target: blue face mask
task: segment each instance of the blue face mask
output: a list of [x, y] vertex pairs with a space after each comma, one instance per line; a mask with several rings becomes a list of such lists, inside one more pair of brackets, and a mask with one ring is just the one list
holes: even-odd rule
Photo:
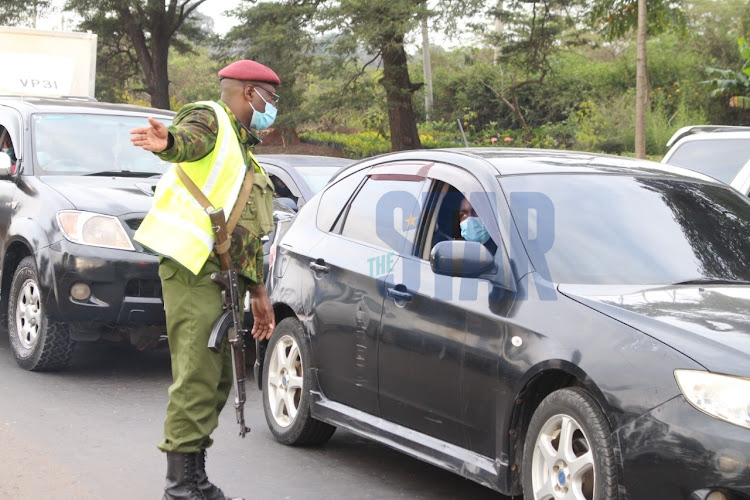
[[13, 148], [2, 148], [2, 150], [1, 151], [7, 154], [11, 159], [11, 163], [15, 163], [16, 160]]
[[489, 235], [486, 229], [478, 217], [473, 217], [471, 216], [460, 222], [461, 236], [468, 241], [475, 241], [483, 244], [489, 239]]
[[255, 109], [250, 101], [248, 101], [253, 111], [253, 115], [251, 119], [250, 127], [256, 130], [263, 130], [269, 128], [274, 122], [276, 117], [277, 111], [275, 107], [269, 103], [258, 93], [261, 98], [266, 104], [264, 113], [260, 113]]

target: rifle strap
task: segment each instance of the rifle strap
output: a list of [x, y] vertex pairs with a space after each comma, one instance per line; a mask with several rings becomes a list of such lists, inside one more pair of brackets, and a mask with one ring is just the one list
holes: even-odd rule
[[[227, 223], [227, 233], [231, 235], [240, 217], [249, 197], [252, 188], [254, 175], [254, 168], [248, 168], [241, 188], [234, 206]], [[200, 189], [184, 171], [179, 164], [175, 164], [175, 172], [186, 188], [204, 209], [213, 208], [211, 203]], [[231, 242], [231, 238], [227, 238], [221, 245], [216, 244], [214, 248], [218, 254], [222, 254], [229, 250]]]
[[[235, 228], [239, 220], [245, 206], [249, 198], [254, 180], [254, 165], [252, 167], [248, 169], [236, 202], [230, 215], [227, 222], [227, 229], [229, 234], [231, 234]], [[251, 159], [254, 164], [255, 164], [255, 161]]]

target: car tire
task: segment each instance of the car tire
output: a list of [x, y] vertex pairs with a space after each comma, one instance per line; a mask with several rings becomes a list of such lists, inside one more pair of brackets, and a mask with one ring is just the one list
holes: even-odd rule
[[296, 318], [284, 318], [276, 327], [266, 349], [263, 365], [263, 401], [265, 417], [269, 428], [276, 440], [283, 444], [296, 446], [317, 445], [326, 442], [335, 432], [335, 427], [315, 419], [311, 415], [311, 390], [313, 373], [311, 363], [310, 349], [305, 337], [303, 327]]
[[524, 498], [530, 500], [563, 499], [588, 500], [608, 500], [617, 498], [617, 472], [609, 425], [600, 407], [588, 392], [580, 388], [565, 388], [552, 393], [544, 399], [533, 414], [526, 434], [522, 469]]
[[42, 303], [38, 275], [33, 257], [29, 256], [21, 261], [14, 275], [10, 289], [8, 308], [8, 331], [10, 344], [17, 362], [24, 369], [34, 371], [54, 371], [67, 367], [71, 359], [75, 342], [71, 340], [67, 326], [63, 323], [51, 321], [45, 312]]

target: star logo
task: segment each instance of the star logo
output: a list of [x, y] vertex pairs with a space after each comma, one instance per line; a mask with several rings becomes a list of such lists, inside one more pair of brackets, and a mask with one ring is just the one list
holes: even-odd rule
[[411, 226], [415, 226], [416, 228], [416, 222], [417, 218], [413, 215], [412, 214], [409, 218], [405, 219], [406, 225], [406, 229], [408, 230]]

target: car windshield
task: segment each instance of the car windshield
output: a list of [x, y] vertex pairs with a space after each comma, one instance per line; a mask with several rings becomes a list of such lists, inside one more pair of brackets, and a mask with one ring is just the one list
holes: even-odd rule
[[320, 191], [328, 182], [335, 173], [339, 171], [340, 166], [305, 166], [297, 169], [314, 195], [315, 194]]
[[673, 153], [667, 162], [672, 165], [683, 167], [709, 175], [728, 184], [732, 182], [737, 173], [750, 158], [750, 139], [741, 139], [706, 139], [686, 142], [680, 145]]
[[[107, 175], [152, 176], [164, 173], [170, 165], [151, 153], [131, 144], [129, 130], [147, 124], [146, 118], [126, 116], [91, 114], [36, 114], [34, 118], [34, 145], [36, 172], [42, 175], [86, 175], [107, 173]], [[168, 126], [172, 120], [162, 120]]]
[[746, 264], [750, 249], [750, 202], [728, 187], [663, 178], [604, 175], [571, 175], [535, 175], [501, 178], [501, 183], [509, 198], [514, 219], [525, 240], [535, 269], [542, 270], [548, 266], [552, 281], [559, 283], [602, 284], [668, 284], [707, 278], [714, 280], [750, 281], [750, 267]]

